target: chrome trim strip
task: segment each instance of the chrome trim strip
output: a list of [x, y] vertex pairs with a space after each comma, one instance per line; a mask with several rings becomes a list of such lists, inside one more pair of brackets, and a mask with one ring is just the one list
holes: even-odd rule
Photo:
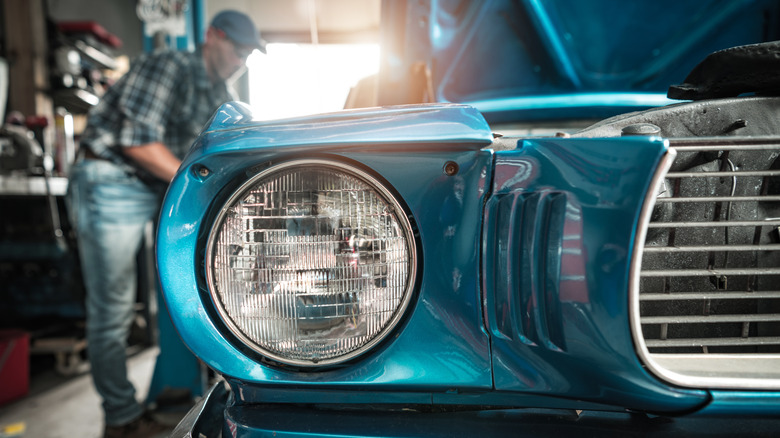
[[640, 310], [640, 301], [639, 297], [642, 261], [647, 233], [658, 194], [662, 188], [666, 174], [671, 167], [676, 157], [676, 150], [668, 148], [669, 144], [667, 139], [666, 144], [668, 151], [662, 158], [652, 180], [644, 201], [637, 226], [636, 239], [633, 246], [629, 277], [629, 289], [628, 293], [629, 305], [629, 322], [636, 352], [641, 362], [647, 365], [651, 372], [665, 380], [670, 380], [662, 373], [666, 370], [659, 367], [652, 359], [644, 339], [641, 325]]
[[[777, 364], [780, 359], [780, 355], [714, 355], [707, 357], [705, 362], [701, 355], [678, 355], [654, 354], [646, 364], [655, 374], [672, 383], [687, 387], [704, 388], [770, 390], [777, 389], [780, 385], [780, 381], [777, 377], [770, 379], [765, 376], [771, 375], [777, 376], [778, 372]], [[748, 377], [734, 378], [714, 377], [714, 375], [723, 373], [742, 374]], [[669, 371], [669, 368], [684, 370], [685, 374]], [[750, 370], [745, 370], [745, 361], [751, 364]], [[702, 362], [706, 363], [708, 367], [702, 367]]]
[[224, 410], [228, 400], [229, 392], [223, 379], [219, 379], [208, 391], [185, 415], [168, 437], [169, 438], [187, 438], [209, 436], [219, 436], [224, 420]]

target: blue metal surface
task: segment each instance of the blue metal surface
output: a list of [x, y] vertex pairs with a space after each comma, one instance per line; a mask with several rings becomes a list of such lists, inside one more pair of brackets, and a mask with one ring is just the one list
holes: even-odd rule
[[[780, 431], [778, 392], [682, 389], [664, 384], [644, 369], [634, 349], [628, 315], [629, 269], [641, 203], [668, 144], [657, 138], [519, 140], [516, 149], [491, 150], [493, 138], [487, 122], [600, 117], [668, 103], [664, 96], [668, 85], [680, 81], [705, 54], [730, 46], [780, 38], [777, 0], [706, 0], [695, 2], [664, 0], [651, 2], [503, 0], [484, 2], [433, 0], [383, 2], [383, 17], [389, 17], [397, 34], [385, 39], [379, 103], [462, 102], [475, 106], [440, 104], [374, 108], [269, 122], [256, 121], [248, 107], [238, 103], [225, 104], [214, 116], [170, 186], [161, 215], [157, 251], [164, 292], [174, 325], [189, 348], [207, 365], [226, 377], [233, 392], [209, 399], [210, 412], [224, 404], [224, 436], [328, 437], [481, 435], [488, 424], [491, 436], [564, 436], [587, 433], [603, 436], [655, 436], [712, 434], [774, 436]], [[341, 161], [366, 169], [387, 185], [404, 205], [417, 233], [420, 263], [414, 298], [400, 326], [374, 350], [346, 364], [309, 371], [275, 365], [239, 343], [220, 321], [205, 284], [203, 249], [213, 220], [230, 194], [251, 176], [275, 164], [302, 157]], [[627, 410], [686, 416], [674, 420], [627, 414]], [[202, 414], [191, 417], [191, 424], [210, 429]], [[442, 169], [451, 160], [460, 170], [449, 176]], [[536, 409], [485, 409], [510, 406]]]
[[[488, 429], [490, 437], [552, 437], [569, 436], [630, 437], [707, 436], [773, 437], [780, 435], [780, 420], [776, 416], [754, 417], [747, 408], [741, 417], [711, 409], [684, 417], [670, 418], [623, 412], [610, 412], [587, 410], [578, 412], [564, 409], [497, 409], [481, 411], [448, 411], [432, 412], [415, 409], [372, 411], [356, 409], [345, 410], [323, 409], [309, 405], [307, 399], [296, 405], [287, 398], [285, 405], [263, 404], [248, 406], [238, 406], [229, 401], [230, 396], [219, 383], [187, 415], [172, 434], [170, 438], [182, 438], [192, 436], [217, 436], [219, 430], [223, 428], [223, 436], [309, 438], [313, 436], [342, 437], [429, 437], [484, 436]], [[768, 405], [772, 403], [769, 396], [758, 393], [737, 393], [735, 398], [754, 402], [759, 398], [765, 399]]]
[[[371, 111], [367, 120], [354, 117], [336, 118], [340, 134], [315, 119], [312, 123], [270, 124], [212, 131], [204, 135], [174, 180], [165, 199], [158, 238], [158, 262], [166, 301], [172, 312], [173, 321], [186, 343], [207, 365], [228, 376], [274, 386], [306, 383], [315, 387], [334, 385], [399, 388], [444, 391], [453, 388], [489, 390], [491, 383], [488, 340], [482, 327], [478, 277], [480, 217], [473, 213], [481, 210], [489, 181], [491, 153], [479, 150], [491, 136], [475, 111], [458, 106], [436, 106], [427, 111], [423, 108]], [[308, 374], [259, 364], [257, 358], [246, 354], [212, 321], [216, 320], [204, 288], [199, 247], [210, 224], [208, 220], [229, 194], [224, 187], [235, 187], [268, 163], [303, 154], [312, 157], [328, 148], [330, 158], [360, 162], [385, 179], [403, 198], [420, 230], [423, 256], [427, 254], [419, 283], [419, 293], [397, 335], [352, 365]], [[390, 139], [405, 125], [423, 141], [413, 145], [410, 138], [394, 144]], [[455, 161], [461, 169], [457, 176], [448, 177], [441, 172], [446, 161]], [[243, 389], [241, 395], [262, 396], [249, 387]], [[199, 168], [210, 168], [210, 175], [202, 178]], [[367, 140], [360, 146], [352, 140], [357, 135]], [[341, 148], [337, 139], [345, 139]], [[407, 154], [414, 151], [414, 160]]]
[[369, 438], [373, 437], [398, 438], [422, 437], [439, 438], [482, 436], [515, 438], [588, 436], [593, 437], [714, 437], [773, 437], [780, 433], [780, 420], [771, 418], [758, 419], [736, 418], [708, 418], [690, 417], [680, 418], [650, 417], [639, 414], [626, 413], [540, 409], [502, 409], [481, 411], [429, 412], [410, 410], [376, 412], [361, 410], [323, 410], [310, 407], [289, 405], [260, 405], [256, 406], [235, 406], [227, 408], [223, 436], [243, 437], [310, 438], [314, 436], [333, 438]]
[[[146, 404], [156, 403], [159, 397], [172, 390], [185, 390], [193, 400], [203, 395], [206, 390], [208, 380], [207, 371], [202, 364], [183, 343], [172, 323], [167, 307], [163, 305], [158, 307], [157, 317], [158, 341], [160, 352], [156, 358], [155, 365], [146, 398]], [[158, 294], [157, 302], [162, 303], [163, 301], [161, 293], [159, 289], [154, 292]]]
[[[615, 91], [654, 91], [664, 95], [669, 84], [681, 80], [699, 60], [713, 51], [736, 45], [759, 42], [767, 38], [766, 31], [755, 24], [763, 21], [764, 8], [777, 12], [778, 3], [762, 0], [737, 2], [718, 0], [708, 0], [689, 3], [670, 0], [617, 4], [608, 0], [582, 2], [525, 0], [521, 2], [499, 1], [485, 3], [438, 0], [429, 4], [433, 31], [451, 38], [431, 37], [431, 50], [435, 65], [444, 66], [437, 93], [440, 100], [460, 102], [527, 95], [556, 95], [574, 92]], [[485, 72], [485, 57], [501, 61], [501, 67]], [[410, 27], [410, 33], [418, 29]]]
[[655, 93], [569, 93], [565, 94], [544, 96], [522, 96], [473, 101], [468, 103], [483, 113], [488, 114], [491, 123], [516, 121], [523, 120], [529, 121], [551, 119], [576, 119], [584, 117], [605, 118], [618, 113], [624, 113], [634, 111], [640, 108], [647, 108], [675, 103], [663, 94]]
[[[780, 39], [780, 29], [775, 18], [780, 12], [780, 5], [774, 0], [708, 0], [692, 2], [669, 0], [617, 3], [611, 0], [594, 0], [585, 2], [525, 0], [521, 1], [503, 0], [476, 2], [457, 0], [432, 0], [423, 2], [385, 2], [383, 15], [393, 18], [386, 28], [392, 37], [388, 36], [381, 75], [380, 104], [412, 102], [413, 90], [422, 84], [408, 73], [427, 66], [432, 86], [432, 101], [475, 104], [495, 100], [507, 105], [491, 104], [485, 114], [489, 121], [508, 119], [502, 112], [520, 109], [512, 99], [523, 97], [528, 104], [535, 97], [598, 93], [650, 93], [662, 98], [670, 84], [681, 82], [697, 62], [711, 52], [733, 46]], [[533, 119], [565, 119], [572, 116], [572, 107], [561, 101], [564, 113], [548, 112], [542, 114], [527, 112], [513, 115], [513, 121]], [[579, 106], [576, 117], [605, 117], [608, 107]], [[635, 110], [653, 105], [652, 101], [636, 101]], [[615, 107], [612, 114], [624, 112], [626, 108]]]
[[[167, 391], [176, 390], [187, 390], [192, 398], [202, 396], [207, 386], [207, 374], [202, 364], [187, 348], [182, 342], [172, 324], [168, 310], [164, 305], [158, 307], [157, 319], [158, 337], [158, 343], [160, 347], [160, 353], [157, 358], [147, 394], [146, 403], [152, 403]], [[203, 0], [188, 0], [186, 9], [183, 13], [183, 18], [185, 22], [185, 35], [169, 36], [165, 39], [169, 47], [178, 50], [192, 50], [203, 42], [205, 34], [204, 19], [205, 4]], [[145, 22], [143, 43], [145, 52], [155, 51], [153, 35], [147, 35]], [[164, 303], [159, 288], [153, 292], [158, 295], [157, 302]]]
[[[580, 244], [593, 249], [567, 262], [575, 265], [572, 275], [587, 276], [588, 287], [570, 292], [574, 298], [561, 300], [555, 348], [537, 350], [494, 336], [492, 357], [484, 327], [478, 272], [482, 223], [481, 209], [491, 188], [493, 152], [482, 149], [490, 135], [483, 122], [470, 129], [479, 114], [461, 106], [397, 108], [328, 116], [273, 123], [255, 123], [244, 106], [225, 105], [196, 146], [172, 185], [165, 202], [158, 241], [161, 275], [168, 305], [176, 310], [172, 319], [187, 344], [209, 366], [230, 377], [240, 403], [297, 399], [299, 384], [309, 385], [305, 395], [310, 402], [331, 403], [380, 399], [379, 403], [516, 404], [557, 407], [589, 404], [585, 402], [552, 403], [543, 397], [527, 400], [527, 394], [550, 395], [599, 403], [615, 401], [638, 409], [680, 411], [697, 407], [707, 399], [702, 391], [679, 391], [661, 385], [641, 370], [630, 343], [625, 298], [627, 263], [639, 202], [649, 183], [650, 175], [665, 147], [663, 142], [633, 139], [614, 142], [594, 140], [563, 140], [526, 143], [516, 151], [498, 152], [493, 193], [502, 196], [514, 193], [559, 193], [578, 211], [565, 206], [561, 218], [579, 217], [588, 223], [571, 222], [591, 236]], [[311, 373], [260, 364], [259, 358], [243, 350], [218, 323], [203, 283], [198, 249], [217, 210], [234, 188], [271, 162], [294, 158], [302, 154], [359, 163], [386, 180], [407, 206], [418, 230], [423, 262], [416, 300], [394, 337], [354, 363]], [[612, 354], [610, 374], [594, 376], [592, 369], [579, 370], [577, 358], [597, 358], [601, 354]], [[389, 142], [399, 126], [407, 126], [421, 143]], [[344, 391], [315, 392], [311, 388], [360, 386], [363, 397]], [[623, 230], [613, 238], [597, 231], [605, 220], [612, 220], [612, 230]], [[443, 174], [444, 162], [453, 160], [461, 169], [455, 177]], [[604, 340], [616, 328], [626, 331], [612, 343]], [[340, 128], [336, 134], [322, 120], [327, 118]], [[487, 235], [492, 235], [494, 226], [488, 213]], [[493, 389], [508, 390], [516, 397], [493, 393]], [[352, 142], [357, 136], [366, 140], [361, 146]], [[371, 389], [386, 391], [381, 397], [370, 393]], [[589, 293], [598, 296], [590, 309]], [[495, 287], [486, 283], [483, 290], [490, 291]], [[494, 263], [488, 252], [485, 264]], [[496, 334], [495, 320], [488, 323]], [[204, 178], [202, 168], [210, 169]]]
[[696, 414], [696, 415], [718, 417], [729, 416], [766, 417], [780, 419], [780, 393], [776, 392], [748, 391], [737, 391], [715, 390], [711, 391], [712, 401], [706, 408]]
[[240, 102], [231, 102], [222, 106], [207, 125], [201, 138], [194, 146], [185, 164], [193, 157], [236, 150], [245, 150], [249, 147], [260, 150], [274, 149], [278, 151], [288, 152], [292, 149], [307, 149], [313, 145], [338, 149], [354, 147], [365, 149], [367, 145], [395, 144], [397, 150], [404, 144], [438, 144], [440, 149], [478, 149], [492, 143], [492, 134], [482, 115], [472, 107], [453, 104], [441, 104], [422, 106], [403, 106], [355, 110], [265, 122], [254, 119], [250, 107]]
[[693, 409], [707, 401], [707, 392], [673, 389], [647, 376], [633, 351], [628, 314], [629, 267], [643, 196], [650, 188], [651, 179], [667, 146], [662, 139], [629, 137], [613, 139], [550, 139], [521, 141], [516, 150], [497, 152], [492, 193], [487, 203], [483, 244], [485, 248], [483, 286], [488, 323], [492, 338], [495, 390], [561, 394], [577, 399], [599, 401], [606, 399], [635, 408], [658, 412], [669, 412]]
[[205, 36], [209, 25], [208, 17], [206, 15], [206, 0], [190, 0], [190, 6], [192, 13], [192, 20], [194, 32], [192, 36], [195, 47], [197, 47], [203, 44], [205, 40]]
[[[171, 186], [164, 203], [158, 237], [158, 257], [165, 299], [172, 312], [172, 321], [185, 342], [204, 363], [226, 377], [234, 392], [226, 411], [226, 426], [238, 436], [304, 436], [288, 422], [304, 411], [289, 413], [290, 417], [267, 417], [254, 407], [265, 403], [394, 406], [503, 406], [621, 412], [627, 409], [677, 415], [702, 410], [702, 414], [746, 413], [775, 414], [776, 394], [714, 392], [678, 388], [665, 385], [645, 371], [634, 350], [628, 319], [628, 273], [640, 208], [653, 174], [668, 145], [663, 139], [642, 137], [606, 139], [551, 138], [519, 141], [514, 149], [490, 150], [491, 133], [477, 111], [458, 105], [376, 109], [273, 122], [255, 122], [247, 106], [224, 105], [194, 147]], [[417, 230], [421, 264], [414, 299], [400, 326], [380, 346], [347, 364], [315, 370], [298, 370], [267, 363], [229, 334], [214, 310], [204, 281], [202, 249], [214, 217], [232, 191], [253, 175], [275, 163], [307, 156], [345, 162], [368, 169], [398, 195]], [[501, 417], [485, 412], [462, 415], [475, 423], [490, 421], [492, 431]], [[339, 429], [334, 419], [334, 436], [366, 436], [365, 426]], [[390, 436], [439, 436], [437, 419], [431, 429], [407, 435], [400, 429], [385, 432]], [[456, 163], [460, 170], [452, 176], [442, 171], [447, 161]], [[408, 418], [423, 428], [433, 416]], [[518, 411], [505, 411], [506, 417], [529, 420]], [[317, 432], [328, 433], [328, 425], [317, 424]], [[308, 415], [330, 415], [323, 411], [307, 410]], [[390, 412], [372, 414], [372, 422]]]

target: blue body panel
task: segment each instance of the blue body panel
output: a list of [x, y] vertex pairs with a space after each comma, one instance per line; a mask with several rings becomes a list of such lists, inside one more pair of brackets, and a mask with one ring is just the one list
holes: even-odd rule
[[[333, 385], [406, 388], [445, 391], [455, 383], [464, 388], [487, 390], [492, 386], [487, 336], [483, 329], [478, 282], [480, 217], [476, 214], [484, 203], [490, 174], [491, 152], [479, 150], [491, 135], [477, 112], [458, 106], [432, 108], [429, 112], [419, 108], [409, 111], [425, 120], [415, 138], [426, 137], [427, 143], [391, 143], [386, 134], [399, 126], [409, 126], [403, 111], [389, 110], [386, 114], [372, 110], [366, 119], [342, 120], [341, 130], [372, 141], [359, 145], [346, 143], [342, 149], [331, 144], [327, 129], [318, 133], [316, 122], [304, 127], [298, 124], [259, 125], [253, 129], [223, 129], [206, 132], [171, 185], [163, 207], [159, 235], [158, 258], [167, 260], [159, 267], [166, 299], [176, 326], [191, 349], [208, 365], [222, 374], [246, 381], [279, 386], [306, 383], [314, 386]], [[198, 259], [198, 247], [210, 227], [209, 218], [225, 199], [225, 187], [234, 187], [267, 163], [304, 155], [310, 158], [328, 147], [328, 158], [363, 164], [384, 179], [401, 195], [421, 231], [422, 254], [425, 259], [416, 302], [397, 335], [374, 352], [358, 360], [359, 366], [347, 366], [309, 373], [261, 365], [256, 357], [246, 354], [215, 324], [202, 276], [202, 260]], [[457, 162], [462, 170], [456, 177], [445, 177], [441, 171], [446, 161]], [[203, 178], [198, 169], [210, 168], [209, 176]], [[458, 126], [464, 134], [450, 135]], [[219, 112], [225, 113], [235, 107], [228, 105]], [[314, 139], [325, 139], [325, 144], [316, 144]], [[416, 149], [413, 161], [407, 154]], [[278, 135], [290, 141], [284, 144]], [[175, 252], [175, 259], [165, 256]]]
[[226, 425], [222, 435], [246, 438], [268, 437], [279, 438], [310, 438], [314, 436], [333, 438], [405, 438], [416, 437], [439, 438], [487, 436], [501, 438], [575, 437], [579, 436], [624, 438], [711, 437], [775, 437], [780, 429], [779, 421], [775, 419], [736, 418], [730, 417], [685, 417], [679, 418], [653, 417], [628, 413], [559, 410], [545, 409], [502, 409], [478, 411], [437, 412], [403, 411], [377, 412], [342, 410], [320, 410], [303, 406], [277, 405], [232, 406], [226, 410]]
[[[680, 2], [675, 0], [637, 1], [619, 5], [611, 0], [592, 0], [574, 3], [566, 0], [539, 0], [475, 2], [452, 0], [435, 0], [418, 4], [411, 12], [431, 17], [430, 30], [408, 25], [410, 44], [418, 44], [421, 39], [430, 41], [430, 57], [440, 69], [436, 69], [437, 101], [466, 102], [524, 96], [554, 96], [575, 93], [612, 92], [653, 92], [664, 94], [669, 85], [684, 78], [700, 59], [712, 52], [733, 46], [771, 40], [768, 29], [758, 25], [764, 20], [763, 15], [777, 13], [778, 4], [770, 0], [747, 0], [739, 1], [707, 0]], [[490, 60], [500, 60], [500, 67], [488, 70], [481, 68]]]
[[[613, 0], [592, 0], [580, 2], [565, 0], [494, 0], [487, 2], [456, 0], [431, 0], [415, 2], [384, 2], [383, 25], [388, 29], [380, 73], [379, 103], [383, 105], [426, 101], [467, 103], [480, 109], [490, 122], [511, 122], [599, 118], [654, 106], [664, 99], [669, 85], [680, 83], [697, 63], [711, 52], [734, 46], [780, 39], [776, 17], [780, 14], [780, 4], [774, 0], [707, 0], [683, 2], [675, 0], [637, 1], [618, 3]], [[602, 93], [636, 97], [616, 101], [591, 99]], [[425, 71], [431, 87], [421, 83], [425, 80], [409, 72]]]
[[193, 157], [236, 150], [245, 151], [249, 148], [257, 150], [273, 149], [277, 151], [288, 151], [293, 148], [308, 150], [312, 147], [342, 149], [350, 147], [364, 149], [369, 145], [393, 144], [399, 152], [404, 144], [422, 144], [439, 145], [438, 149], [450, 150], [459, 149], [475, 150], [488, 145], [492, 142], [492, 134], [482, 115], [471, 106], [447, 104], [419, 106], [414, 105], [354, 110], [323, 114], [307, 117], [263, 122], [254, 119], [250, 108], [244, 103], [232, 102], [222, 106], [207, 125], [200, 140], [196, 142], [184, 164], [188, 164]]
[[[492, 136], [477, 112], [461, 105], [380, 109], [323, 117], [338, 122], [340, 135], [316, 119], [271, 123], [254, 123], [247, 108], [231, 104], [223, 107], [198, 142], [170, 187], [161, 218], [158, 252], [165, 296], [176, 327], [195, 354], [235, 385], [239, 404], [278, 400], [335, 403], [393, 403], [511, 405], [613, 409], [626, 407], [654, 411], [677, 412], [698, 408], [707, 398], [703, 391], [678, 390], [661, 384], [644, 372], [635, 357], [628, 330], [626, 280], [638, 209], [658, 160], [666, 148], [666, 143], [644, 139], [614, 140], [567, 140], [528, 142], [511, 151], [494, 152], [484, 148]], [[345, 365], [307, 372], [266, 364], [245, 349], [222, 328], [209, 300], [200, 251], [214, 216], [232, 190], [255, 173], [274, 163], [303, 156], [345, 161], [371, 170], [399, 195], [419, 233], [420, 261], [416, 295], [399, 329], [375, 350]], [[510, 244], [543, 258], [544, 240], [521, 242], [501, 221], [494, 223], [503, 199], [515, 199], [519, 195], [553, 196], [565, 201], [559, 219], [568, 223], [562, 230], [580, 226], [579, 254], [558, 248], [559, 271], [582, 283], [579, 290], [561, 291], [554, 298], [559, 312], [546, 328], [557, 326], [561, 329], [538, 344], [526, 337], [515, 338], [503, 329], [497, 292], [507, 281], [495, 271], [513, 273], [515, 268], [496, 259], [496, 248]], [[582, 358], [610, 355], [609, 369], [581, 368]], [[403, 125], [416, 141], [391, 142], [384, 134], [393, 133]], [[442, 171], [446, 162], [455, 162], [461, 170], [452, 177]], [[610, 331], [622, 329], [625, 337], [607, 340]], [[606, 220], [613, 234], [597, 232]], [[534, 287], [527, 288], [509, 277], [520, 289], [536, 293]], [[366, 140], [361, 144], [350, 142], [353, 136]], [[348, 388], [361, 388], [359, 393], [349, 393]]]
[[649, 377], [634, 353], [628, 317], [629, 270], [644, 193], [650, 190], [651, 178], [667, 148], [665, 141], [645, 136], [610, 139], [546, 139], [521, 141], [516, 150], [497, 152], [492, 193], [487, 203], [483, 243], [485, 247], [483, 291], [491, 336], [496, 390], [562, 394], [572, 398], [595, 401], [608, 400], [653, 411], [680, 411], [695, 408], [708, 399], [703, 391], [686, 391], [670, 388]]
[[776, 419], [780, 419], [780, 393], [773, 391], [734, 391], [716, 390], [711, 392], [712, 401], [706, 408], [696, 414], [698, 415], [719, 417], [728, 416], [767, 417]]
[[[374, 436], [443, 436], [488, 421], [498, 436], [512, 434], [512, 421], [541, 422], [540, 434], [573, 431], [582, 424], [568, 409], [589, 410], [594, 428], [625, 430], [632, 422], [625, 409], [675, 415], [699, 412], [698, 419], [724, 414], [776, 416], [778, 393], [693, 390], [669, 386], [647, 372], [634, 351], [628, 315], [629, 272], [642, 202], [669, 144], [653, 136], [604, 139], [551, 138], [506, 142], [494, 151], [490, 129], [474, 108], [448, 104], [375, 109], [269, 123], [253, 121], [249, 108], [230, 103], [222, 107], [198, 141], [172, 183], [163, 206], [157, 249], [165, 300], [181, 338], [204, 363], [226, 378], [233, 391], [225, 403], [224, 428], [237, 436], [305, 436], [309, 431], [336, 436], [373, 436], [365, 425], [343, 426], [351, 408], [385, 406], [389, 411], [371, 414], [372, 421], [406, 421], [416, 432], [390, 427]], [[400, 199], [417, 233], [419, 265], [414, 297], [399, 327], [373, 350], [340, 366], [303, 370], [268, 363], [234, 338], [220, 321], [206, 287], [202, 251], [212, 223], [226, 199], [248, 178], [272, 165], [301, 157], [340, 161], [369, 170]], [[509, 406], [556, 410], [539, 416], [518, 409], [431, 414], [392, 413], [394, 405], [483, 409]], [[659, 431], [692, 431], [699, 420], [693, 419]], [[298, 428], [301, 416], [319, 416], [323, 422]], [[330, 409], [280, 407], [276, 404], [330, 405]], [[457, 174], [443, 172], [447, 162], [457, 163]]]
[[[314, 436], [350, 438], [383, 437], [387, 438], [477, 436], [506, 437], [555, 437], [566, 436], [633, 437], [706, 436], [775, 437], [780, 431], [780, 419], [745, 415], [725, 415], [721, 412], [696, 414], [677, 418], [647, 416], [642, 414], [625, 412], [577, 411], [561, 409], [510, 409], [435, 411], [404, 409], [377, 411], [353, 409], [323, 409], [305, 404], [271, 404], [237, 405], [229, 403], [223, 385], [217, 384], [190, 412], [174, 431], [173, 437], [196, 436], [212, 437], [220, 435], [238, 437], [267, 437], [308, 438]], [[747, 399], [752, 401], [758, 396], [752, 393]]]
[[[474, 2], [461, 0], [383, 1], [383, 55], [378, 81], [378, 103], [388, 106], [266, 122], [255, 120], [249, 107], [235, 102], [221, 106], [193, 147], [169, 189], [162, 210], [157, 249], [162, 286], [175, 328], [196, 356], [226, 379], [231, 391], [212, 391], [187, 422], [192, 437], [221, 425], [223, 436], [327, 437], [443, 437], [477, 435], [504, 436], [661, 436], [710, 434], [772, 436], [780, 434], [780, 392], [682, 388], [666, 383], [647, 371], [636, 352], [630, 322], [630, 276], [643, 205], [661, 162], [668, 157], [669, 141], [655, 137], [495, 139], [487, 122], [509, 122], [532, 132], [539, 120], [554, 128], [666, 104], [667, 86], [681, 82], [699, 60], [716, 49], [780, 38], [780, 4], [775, 0], [725, 0], [632, 2], [537, 0]], [[368, 172], [396, 198], [412, 224], [418, 252], [414, 293], [400, 324], [375, 348], [338, 366], [299, 368], [281, 365], [242, 345], [221, 320], [206, 285], [204, 252], [210, 229], [227, 199], [249, 178], [280, 163], [301, 158], [338, 161]]]
[[544, 120], [549, 119], [570, 119], [593, 118], [600, 119], [645, 108], [655, 107], [674, 103], [663, 93], [638, 93], [634, 92], [612, 93], [587, 93], [583, 92], [546, 96], [522, 96], [473, 101], [468, 103], [487, 116], [491, 123]]

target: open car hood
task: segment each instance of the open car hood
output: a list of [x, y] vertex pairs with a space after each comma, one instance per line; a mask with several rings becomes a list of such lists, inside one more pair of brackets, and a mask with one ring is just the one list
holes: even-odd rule
[[704, 0], [692, 2], [673, 0], [639, 0], [628, 2], [605, 0], [578, 2], [559, 0], [496, 0], [485, 2], [458, 0], [386, 1], [383, 6], [383, 62], [380, 75], [379, 104], [453, 102], [470, 104], [483, 112], [490, 121], [529, 119], [596, 118], [669, 103], [666, 96], [668, 86], [681, 82], [696, 64], [709, 53], [729, 47], [778, 39], [779, 4], [774, 0]]

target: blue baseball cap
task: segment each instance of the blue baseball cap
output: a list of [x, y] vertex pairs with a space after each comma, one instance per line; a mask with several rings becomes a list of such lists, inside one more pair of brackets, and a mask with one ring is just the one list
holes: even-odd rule
[[211, 26], [224, 32], [226, 37], [238, 44], [256, 48], [266, 54], [266, 43], [261, 37], [255, 25], [252, 21], [246, 14], [233, 10], [224, 10], [214, 16], [211, 22]]

